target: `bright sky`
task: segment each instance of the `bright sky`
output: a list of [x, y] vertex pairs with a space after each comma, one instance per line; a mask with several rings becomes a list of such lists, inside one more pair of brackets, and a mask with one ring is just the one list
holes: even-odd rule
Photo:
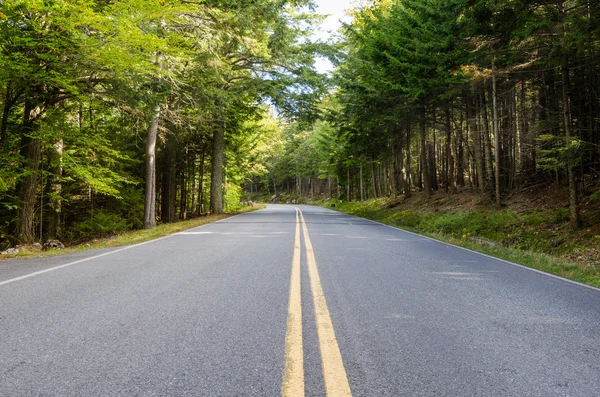
[[[353, 3], [357, 2], [354, 0], [317, 0], [314, 2], [318, 5], [317, 12], [320, 14], [330, 15], [324, 22], [320, 30], [316, 32], [313, 37], [326, 41], [334, 35], [341, 26], [340, 19], [347, 23], [352, 20], [346, 15], [345, 10], [353, 8]], [[333, 69], [333, 65], [328, 60], [322, 59], [317, 59], [315, 65], [318, 71], [322, 73], [328, 72]]]

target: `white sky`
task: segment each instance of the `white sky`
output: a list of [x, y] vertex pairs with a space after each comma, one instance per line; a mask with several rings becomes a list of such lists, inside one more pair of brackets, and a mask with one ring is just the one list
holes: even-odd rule
[[[355, 7], [351, 4], [356, 2], [353, 0], [314, 0], [318, 7], [316, 11], [320, 14], [325, 14], [330, 15], [324, 22], [321, 28], [314, 33], [314, 38], [321, 39], [322, 41], [326, 41], [336, 34], [337, 30], [342, 26], [340, 20], [350, 23], [351, 19], [344, 11]], [[328, 72], [333, 69], [333, 65], [328, 60], [322, 59], [317, 59], [315, 65], [318, 71], [322, 73]]]

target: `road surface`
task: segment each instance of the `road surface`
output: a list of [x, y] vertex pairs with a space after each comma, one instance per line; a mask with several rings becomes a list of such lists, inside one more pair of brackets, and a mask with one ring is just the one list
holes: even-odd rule
[[249, 213], [136, 246], [87, 252], [54, 258], [0, 261], [0, 396], [361, 396], [600, 396], [600, 291], [370, 221], [321, 208], [305, 206], [270, 205], [265, 210]]

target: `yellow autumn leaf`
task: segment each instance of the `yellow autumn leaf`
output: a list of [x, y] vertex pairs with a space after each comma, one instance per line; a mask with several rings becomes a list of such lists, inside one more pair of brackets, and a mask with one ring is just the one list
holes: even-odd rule
[[5, 20], [9, 19], [8, 18], [8, 16], [0, 12], [0, 18], [1, 18]]

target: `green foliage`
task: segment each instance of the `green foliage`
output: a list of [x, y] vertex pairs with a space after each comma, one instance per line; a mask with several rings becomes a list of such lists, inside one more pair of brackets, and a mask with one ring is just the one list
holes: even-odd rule
[[[59, 231], [44, 229], [59, 226], [63, 233], [87, 235], [104, 232], [101, 227], [94, 229], [89, 221], [80, 221], [82, 214], [94, 211], [116, 230], [122, 227], [107, 216], [119, 216], [127, 221], [127, 227], [139, 227], [143, 206], [145, 142], [146, 133], [157, 109], [160, 116], [156, 151], [163, 156], [166, 140], [176, 141], [173, 162], [176, 196], [182, 218], [196, 212], [201, 152], [204, 163], [204, 202], [209, 196], [206, 187], [210, 167], [212, 135], [217, 124], [223, 121], [226, 133], [227, 208], [238, 208], [241, 185], [270, 168], [271, 147], [281, 130], [280, 122], [266, 103], [279, 105], [278, 114], [304, 122], [315, 119], [314, 106], [327, 85], [313, 67], [315, 53], [329, 51], [328, 46], [310, 42], [311, 26], [320, 19], [311, 11], [311, 1], [214, 1], [184, 2], [172, 0], [124, 0], [115, 2], [17, 0], [0, 2], [0, 111], [3, 115], [0, 142], [0, 233], [6, 237], [9, 227], [22, 224], [21, 210], [26, 207], [36, 225], [29, 225], [40, 240]], [[35, 192], [35, 206], [23, 199], [22, 184], [29, 184]], [[158, 180], [170, 171], [165, 162], [159, 162], [154, 175]], [[38, 153], [26, 153], [30, 141], [39, 149]], [[51, 221], [39, 219], [40, 214], [52, 217]]]
[[238, 210], [242, 207], [241, 198], [243, 193], [241, 187], [235, 184], [228, 184], [226, 187], [224, 197], [224, 204], [226, 212], [234, 212]]
[[586, 152], [586, 143], [580, 139], [576, 138], [567, 139], [566, 137], [547, 134], [540, 134], [536, 140], [543, 143], [546, 148], [538, 150], [539, 155], [538, 164], [541, 169], [552, 170], [565, 169], [568, 160], [575, 166], [579, 165], [584, 159]]
[[120, 233], [127, 230], [131, 229], [132, 225], [128, 220], [120, 216], [120, 215], [103, 211], [97, 211], [88, 219], [76, 223], [69, 229], [68, 236], [69, 240], [74, 241], [81, 241], [95, 237], [104, 237]]

